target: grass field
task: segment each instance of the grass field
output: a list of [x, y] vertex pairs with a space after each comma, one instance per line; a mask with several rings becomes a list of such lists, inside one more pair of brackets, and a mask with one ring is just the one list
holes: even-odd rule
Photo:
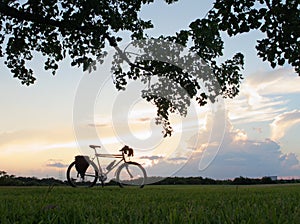
[[293, 185], [228, 186], [147, 186], [143, 189], [123, 189], [116, 187], [96, 187], [89, 189], [76, 189], [69, 187], [0, 187], [0, 223], [67, 223], [151, 223], [269, 223], [300, 223], [300, 185]]

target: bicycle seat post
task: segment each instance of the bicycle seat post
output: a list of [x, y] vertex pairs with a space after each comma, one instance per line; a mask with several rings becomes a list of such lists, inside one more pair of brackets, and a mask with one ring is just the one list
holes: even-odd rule
[[96, 151], [97, 146], [99, 148], [102, 146], [93, 145], [88, 146], [93, 149], [94, 149], [95, 155], [97, 154], [97, 149]]

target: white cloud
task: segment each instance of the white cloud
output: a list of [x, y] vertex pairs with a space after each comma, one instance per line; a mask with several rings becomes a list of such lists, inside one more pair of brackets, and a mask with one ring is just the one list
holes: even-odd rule
[[297, 124], [300, 123], [300, 110], [295, 110], [287, 112], [286, 112], [279, 115], [275, 117], [274, 121], [270, 124], [271, 128], [271, 139], [277, 141], [283, 137], [285, 137], [284, 136], [288, 129]]
[[250, 86], [255, 87], [256, 92], [258, 92], [263, 95], [280, 94], [280, 95], [285, 94], [295, 93], [299, 93], [300, 91], [299, 87], [300, 83], [300, 79], [299, 77], [293, 69], [289, 68], [280, 68], [282, 69], [273, 70], [270, 72], [259, 72], [248, 77], [246, 83]]
[[268, 122], [273, 121], [274, 117], [278, 116], [287, 110], [289, 101], [287, 94], [296, 94], [300, 92], [299, 86], [300, 84], [300, 79], [294, 71], [290, 69], [279, 69], [268, 72], [258, 72], [247, 77], [241, 85], [239, 96], [233, 99], [227, 100], [226, 104], [229, 111], [229, 118], [236, 124], [242, 124], [252, 122]]
[[[232, 126], [231, 122], [227, 119], [223, 138], [220, 139], [220, 133], [224, 133], [221, 128], [218, 132], [212, 133], [211, 142], [207, 143], [208, 128], [199, 132], [197, 137], [199, 138], [198, 144], [192, 154], [187, 161], [183, 160], [181, 162], [181, 166], [178, 164], [173, 164], [169, 161], [163, 159], [153, 166], [148, 168], [150, 175], [153, 173], [158, 174], [160, 170], [165, 171], [162, 173], [171, 174], [177, 176], [206, 176], [214, 178], [233, 178], [239, 176], [256, 177], [260, 177], [268, 175], [287, 176], [295, 176], [300, 174], [300, 164], [296, 155], [292, 153], [287, 154], [283, 153], [279, 144], [270, 139], [259, 140], [253, 140], [248, 138], [247, 133], [243, 130], [236, 129]], [[218, 126], [218, 122], [220, 118], [216, 117], [214, 124]]]
[[69, 164], [65, 164], [62, 160], [53, 159], [49, 159], [47, 163], [46, 162], [46, 167], [62, 168], [65, 168], [69, 166]]
[[[286, 154], [285, 154], [280, 157], [281, 163], [282, 165], [288, 169], [299, 171], [300, 169], [300, 164], [298, 159], [295, 153], [288, 153]], [[289, 175], [288, 172], [287, 175]]]
[[[271, 121], [276, 116], [287, 109], [281, 106], [286, 103], [279, 98], [272, 98], [260, 97], [260, 101], [258, 101], [254, 104], [250, 97], [246, 100], [243, 96], [243, 99], [234, 99], [227, 101], [227, 106], [229, 114], [229, 118], [236, 123], [241, 123], [260, 122]], [[252, 103], [249, 102], [252, 101]]]

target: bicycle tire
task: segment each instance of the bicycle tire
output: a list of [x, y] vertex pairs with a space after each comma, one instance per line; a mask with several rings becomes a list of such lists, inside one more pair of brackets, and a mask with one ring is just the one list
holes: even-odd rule
[[67, 170], [67, 179], [69, 184], [73, 187], [92, 187], [96, 184], [98, 177], [98, 170], [96, 165], [92, 162], [90, 164], [83, 178], [81, 176], [77, 171], [75, 167], [75, 161], [69, 165], [69, 166]]
[[147, 177], [146, 171], [145, 170], [139, 163], [133, 162], [126, 162], [121, 165], [116, 172], [116, 180], [119, 185], [121, 188], [126, 187], [136, 187], [143, 188], [146, 183]]

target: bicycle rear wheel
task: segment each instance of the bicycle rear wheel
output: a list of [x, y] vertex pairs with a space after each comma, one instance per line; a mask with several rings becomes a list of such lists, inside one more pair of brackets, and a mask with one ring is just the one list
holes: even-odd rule
[[116, 180], [118, 183], [120, 187], [136, 187], [143, 188], [146, 183], [147, 176], [146, 173], [145, 169], [138, 163], [134, 162], [126, 162], [119, 167], [116, 174]]
[[70, 164], [67, 170], [67, 179], [69, 184], [73, 187], [92, 187], [96, 184], [98, 177], [98, 171], [96, 166], [93, 162], [91, 163], [90, 164], [84, 175], [80, 175], [78, 171], [76, 170], [75, 165], [75, 160], [74, 162]]

